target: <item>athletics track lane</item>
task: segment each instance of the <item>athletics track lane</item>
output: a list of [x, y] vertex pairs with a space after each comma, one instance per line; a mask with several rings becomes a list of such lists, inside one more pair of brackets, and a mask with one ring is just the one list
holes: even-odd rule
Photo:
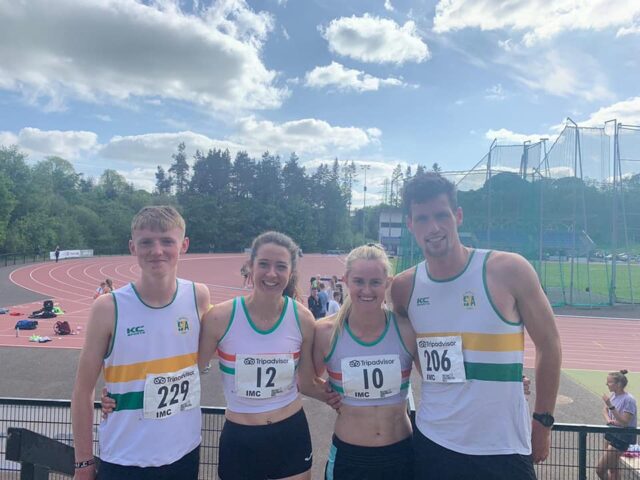
[[[113, 278], [116, 288], [138, 277], [139, 268], [134, 257], [126, 256], [71, 260], [20, 267], [12, 272], [11, 279], [17, 285], [42, 294], [49, 295], [67, 312], [64, 317], [78, 335], [63, 337], [53, 337], [52, 326], [56, 319], [40, 321], [38, 330], [20, 332], [20, 338], [16, 338], [13, 327], [17, 318], [24, 317], [0, 316], [0, 346], [29, 346], [41, 348], [80, 348], [84, 340], [84, 330], [96, 287], [103, 278]], [[640, 371], [640, 356], [637, 349], [640, 344], [640, 321], [634, 320], [559, 316], [557, 319], [563, 346], [563, 368], [594, 370], [614, 370], [623, 365], [631, 371]], [[213, 303], [218, 303], [247, 291], [241, 288], [242, 282], [239, 270], [246, 256], [242, 254], [228, 254], [206, 255], [190, 254], [182, 257], [179, 263], [179, 276], [207, 284], [210, 290]], [[300, 287], [306, 293], [308, 278], [319, 273], [323, 276], [342, 273], [344, 266], [343, 257], [307, 254], [300, 261]], [[525, 365], [533, 368], [535, 353], [531, 340], [526, 336], [525, 349]], [[28, 343], [28, 336], [34, 333], [54, 338], [52, 342], [44, 344]], [[27, 314], [42, 307], [41, 301], [14, 307], [19, 311]]]
[[[25, 314], [19, 317], [0, 315], [0, 346], [23, 346], [43, 348], [81, 348], [84, 341], [84, 331], [96, 289], [102, 279], [111, 278], [116, 289], [137, 278], [140, 269], [134, 256], [66, 260], [56, 263], [45, 263], [20, 267], [10, 274], [11, 281], [16, 285], [41, 294], [49, 296], [66, 311], [62, 318], [40, 320], [38, 330], [19, 332], [20, 337], [16, 339], [14, 326], [17, 319], [26, 318], [28, 314], [42, 307], [42, 301], [18, 305], [3, 305]], [[217, 254], [211, 255], [189, 254], [181, 257], [178, 266], [178, 275], [207, 285], [210, 291], [212, 303], [216, 304], [247, 292], [242, 287], [240, 268], [247, 256], [243, 254]], [[306, 293], [309, 277], [319, 275], [323, 276], [340, 275], [345, 270], [343, 257], [328, 255], [308, 255], [301, 258], [299, 262], [300, 290]], [[52, 325], [59, 319], [68, 320], [75, 335], [54, 338]], [[38, 344], [29, 342], [28, 337], [34, 334], [52, 337], [53, 342]]]

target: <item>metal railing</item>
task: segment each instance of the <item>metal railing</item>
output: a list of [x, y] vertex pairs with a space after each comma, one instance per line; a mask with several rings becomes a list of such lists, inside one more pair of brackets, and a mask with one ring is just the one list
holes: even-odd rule
[[48, 261], [49, 257], [48, 252], [44, 253], [10, 253], [0, 254], [0, 267], [6, 267], [6, 266], [41, 262]]
[[[73, 443], [71, 424], [70, 400], [45, 400], [0, 398], [0, 480], [17, 480], [21, 478], [37, 478], [34, 476], [20, 477], [21, 464], [6, 459], [7, 433], [9, 428], [24, 428], [72, 447]], [[553, 430], [550, 456], [545, 462], [535, 467], [539, 480], [597, 480], [596, 467], [608, 444], [604, 439], [604, 434], [611, 431], [611, 427], [565, 424], [556, 424]], [[214, 407], [203, 407], [202, 438], [199, 479], [217, 479], [217, 466], [219, 439], [224, 421], [224, 408]], [[623, 480], [640, 480], [640, 458], [622, 458], [619, 462], [618, 479]], [[94, 416], [94, 455], [99, 455], [96, 431], [100, 420], [99, 403], [96, 402]], [[49, 479], [64, 479], [68, 477], [59, 473], [47, 473]], [[616, 432], [640, 433], [640, 429], [616, 429]], [[35, 438], [34, 445], [43, 440], [28, 434], [24, 434], [24, 439]], [[23, 467], [24, 469], [34, 471], [34, 465]], [[50, 470], [61, 471], [59, 464]], [[58, 444], [62, 452], [65, 449]]]
[[[7, 438], [8, 428], [23, 428], [57, 441], [69, 446], [73, 447], [73, 440], [71, 424], [70, 400], [51, 400], [0, 398], [0, 480], [19, 480], [21, 467], [19, 463], [6, 459]], [[203, 416], [202, 429], [202, 441], [200, 453], [200, 468], [199, 479], [217, 479], [217, 466], [219, 439], [224, 421], [224, 408], [216, 407], [202, 407]], [[94, 405], [94, 455], [99, 456], [99, 447], [97, 441], [97, 428], [100, 422], [100, 405], [98, 401]], [[59, 480], [70, 478], [58, 473], [51, 473], [48, 478]]]

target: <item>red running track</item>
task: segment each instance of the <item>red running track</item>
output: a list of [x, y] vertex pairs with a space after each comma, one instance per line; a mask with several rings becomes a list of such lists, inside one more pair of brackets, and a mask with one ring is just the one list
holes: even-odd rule
[[[45, 348], [81, 348], [84, 341], [84, 332], [95, 292], [100, 282], [106, 278], [111, 278], [116, 288], [136, 279], [140, 273], [136, 258], [131, 256], [84, 259], [65, 260], [58, 263], [45, 263], [20, 267], [10, 274], [11, 281], [18, 286], [51, 297], [65, 312], [64, 319], [69, 321], [75, 335], [60, 337], [54, 336], [53, 325], [58, 319], [40, 320], [37, 330], [20, 331], [17, 339], [14, 326], [17, 319], [26, 318], [28, 314], [42, 307], [42, 301], [10, 306], [12, 311], [18, 311], [26, 314], [19, 317], [0, 315], [0, 346], [19, 346]], [[178, 276], [208, 285], [213, 303], [218, 303], [244, 293], [240, 268], [247, 256], [243, 254], [217, 254], [211, 255], [189, 254], [181, 257], [178, 266]], [[300, 287], [304, 294], [307, 290], [307, 279], [318, 274], [323, 276], [340, 275], [344, 272], [344, 257], [308, 254], [300, 259], [299, 266]], [[29, 342], [29, 335], [51, 336], [51, 342], [41, 344]]]
[[[17, 318], [6, 315], [0, 316], [0, 346], [29, 346], [41, 348], [81, 348], [84, 340], [84, 332], [95, 290], [102, 278], [113, 278], [116, 288], [136, 279], [139, 271], [135, 258], [127, 256], [71, 260], [25, 266], [14, 270], [10, 277], [15, 284], [38, 293], [52, 297], [66, 312], [64, 319], [68, 320], [77, 335], [62, 337], [53, 337], [52, 325], [56, 320], [41, 320], [38, 330], [21, 332], [17, 339], [13, 327]], [[622, 365], [631, 371], [640, 371], [640, 355], [637, 350], [640, 343], [640, 320], [558, 316], [557, 320], [563, 347], [563, 368], [598, 370], [613, 370]], [[209, 287], [213, 303], [218, 303], [243, 293], [242, 278], [238, 270], [247, 256], [239, 254], [199, 255], [184, 255], [179, 262], [179, 276], [203, 283]], [[335, 274], [339, 276], [343, 272], [344, 260], [339, 256], [305, 255], [300, 262], [300, 286], [306, 292], [306, 279], [319, 274], [326, 276]], [[525, 366], [534, 367], [535, 350], [531, 341], [527, 336], [525, 344]], [[41, 308], [42, 302], [29, 303], [11, 308], [27, 314], [32, 311]], [[41, 344], [30, 343], [27, 338], [33, 333], [53, 338], [52, 342]]]

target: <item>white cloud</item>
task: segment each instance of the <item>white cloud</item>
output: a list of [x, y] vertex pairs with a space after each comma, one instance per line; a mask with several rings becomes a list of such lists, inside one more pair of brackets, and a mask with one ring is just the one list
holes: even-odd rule
[[574, 51], [561, 52], [556, 50], [549, 50], [538, 55], [523, 54], [518, 56], [508, 55], [496, 62], [512, 70], [509, 74], [522, 84], [535, 91], [542, 91], [553, 95], [562, 97], [577, 96], [589, 101], [613, 98], [613, 95], [609, 89], [607, 80], [601, 68], [593, 58], [586, 54]]
[[603, 126], [606, 121], [617, 119], [619, 123], [634, 125], [640, 125], [640, 96], [627, 99], [602, 108], [591, 114], [587, 120], [583, 122], [579, 122], [579, 126]]
[[499, 83], [489, 88], [485, 92], [485, 98], [489, 100], [493, 100], [500, 101], [506, 99], [506, 94], [501, 84]]
[[155, 174], [157, 170], [157, 166], [152, 168], [135, 168], [131, 170], [115, 170], [125, 177], [128, 182], [133, 184], [137, 188], [146, 190], [152, 192], [155, 188], [156, 184]]
[[341, 90], [354, 90], [359, 92], [370, 91], [375, 91], [384, 86], [407, 86], [400, 78], [389, 77], [385, 79], [372, 76], [362, 71], [346, 68], [341, 63], [333, 62], [329, 65], [320, 67], [316, 67], [312, 70], [306, 73], [305, 80], [305, 85], [309, 87], [319, 88], [326, 87], [335, 87]]
[[[229, 149], [232, 153], [243, 149], [243, 146], [229, 141], [212, 139], [204, 135], [188, 131], [173, 133], [153, 133], [131, 136], [116, 136], [100, 149], [99, 156], [109, 160], [122, 161], [138, 166], [153, 165], [169, 165], [172, 161], [172, 154], [176, 153], [178, 144], [184, 141], [186, 148], [185, 152], [190, 162], [197, 149], [205, 153], [210, 149]], [[259, 152], [250, 152], [254, 154]]]
[[496, 130], [490, 129], [485, 133], [485, 137], [489, 140], [497, 139], [499, 143], [506, 144], [521, 144], [527, 141], [534, 143], [538, 142], [542, 138], [548, 138], [548, 135], [534, 134], [524, 134], [516, 133], [504, 128]]
[[98, 137], [94, 132], [84, 131], [64, 131], [52, 130], [46, 131], [35, 128], [28, 127], [21, 129], [17, 136], [9, 132], [4, 132], [9, 138], [13, 137], [13, 143], [18, 145], [22, 151], [37, 157], [58, 156], [71, 160], [79, 158], [82, 155], [88, 154], [96, 150], [98, 146]]
[[97, 114], [93, 115], [98, 119], [105, 122], [111, 122], [112, 120], [112, 119], [109, 115], [101, 114]]
[[134, 0], [57, 0], [53, 9], [48, 0], [31, 0], [27, 2], [3, 2], [0, 8], [0, 88], [20, 92], [32, 103], [43, 103], [48, 110], [64, 109], [64, 100], [69, 97], [92, 102], [114, 101], [122, 102], [153, 97], [187, 102], [212, 109], [228, 110], [279, 107], [288, 93], [286, 89], [275, 87], [276, 73], [267, 69], [261, 59], [261, 48], [268, 34], [273, 28], [273, 19], [268, 13], [254, 13], [243, 0], [223, 0], [189, 14], [182, 12], [174, 0], [152, 2], [149, 6]]
[[640, 15], [640, 3], [636, 0], [620, 0], [613, 2], [606, 0], [590, 0], [586, 1], [566, 0], [516, 0], [508, 2], [501, 0], [440, 0], [436, 7], [434, 22], [434, 32], [441, 33], [469, 28], [477, 28], [485, 31], [494, 30], [509, 30], [522, 33], [524, 44], [530, 46], [540, 41], [550, 39], [565, 31], [617, 29], [619, 34], [627, 32], [633, 24], [634, 19]]
[[640, 34], [640, 22], [635, 24], [628, 27], [624, 27], [619, 29], [616, 35], [618, 37], [623, 37], [621, 36]]
[[8, 147], [12, 145], [17, 145], [18, 143], [18, 138], [14, 133], [7, 131], [0, 131], [0, 146]]
[[377, 143], [381, 133], [379, 129], [364, 130], [356, 127], [343, 127], [333, 126], [322, 120], [310, 118], [286, 122], [278, 124], [267, 120], [259, 120], [253, 117], [247, 117], [238, 122], [239, 132], [233, 136], [232, 140], [251, 147], [255, 150], [278, 152], [285, 154], [294, 151], [300, 154], [310, 154], [321, 155], [325, 153], [335, 154], [334, 152], [354, 151]]
[[384, 7], [386, 11], [392, 12], [395, 10], [390, 0], [385, 0], [384, 3]]
[[343, 17], [332, 20], [322, 33], [329, 44], [329, 49], [334, 53], [364, 62], [379, 63], [392, 63], [400, 65], [406, 62], [422, 62], [430, 58], [430, 53], [427, 45], [417, 32], [416, 25], [413, 21], [408, 21], [402, 26], [398, 25], [395, 21], [365, 14], [361, 17]]

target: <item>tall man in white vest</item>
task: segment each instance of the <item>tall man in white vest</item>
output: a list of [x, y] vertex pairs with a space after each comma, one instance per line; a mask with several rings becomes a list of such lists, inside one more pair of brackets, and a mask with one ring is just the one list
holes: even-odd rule
[[72, 418], [75, 448], [75, 480], [96, 479], [93, 448], [94, 389], [101, 370], [110, 396], [116, 399], [116, 409], [99, 426], [100, 464], [98, 479], [103, 480], [130, 478], [140, 479], [198, 479], [199, 447], [201, 440], [200, 383], [197, 361], [200, 319], [211, 303], [207, 286], [176, 278], [179, 257], [187, 251], [189, 245], [183, 218], [172, 206], [144, 207], [133, 219], [129, 247], [132, 255], [136, 256], [141, 272], [139, 279], [107, 295], [99, 296], [93, 305], [79, 362], [72, 400]]
[[[463, 220], [463, 213], [457, 202], [455, 186], [436, 172], [414, 176], [404, 187], [403, 200], [408, 226], [427, 260], [395, 277], [391, 292], [394, 309], [401, 315], [408, 317], [417, 335], [418, 352], [423, 382], [414, 438], [416, 479], [433, 478], [459, 480], [476, 478], [514, 480], [536, 478], [532, 463], [546, 460], [550, 446], [550, 435], [561, 364], [561, 347], [553, 313], [535, 271], [525, 259], [517, 254], [468, 248], [461, 244], [457, 230]], [[536, 347], [536, 395], [534, 413], [531, 420], [522, 385], [525, 328]]]

